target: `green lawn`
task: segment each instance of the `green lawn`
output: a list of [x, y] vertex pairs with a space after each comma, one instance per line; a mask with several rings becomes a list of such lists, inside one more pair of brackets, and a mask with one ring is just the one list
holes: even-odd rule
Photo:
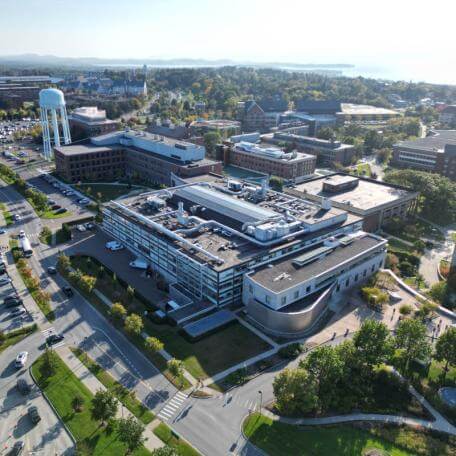
[[154, 430], [154, 434], [158, 437], [167, 445], [175, 449], [179, 456], [198, 456], [201, 454], [186, 442], [177, 436], [172, 434], [172, 430], [164, 423], [160, 423]]
[[146, 407], [127, 389], [118, 382], [107, 372], [83, 351], [77, 348], [72, 350], [73, 352], [78, 358], [97, 378], [107, 389], [113, 392], [113, 393], [124, 406], [134, 415], [146, 425], [154, 419], [154, 414]]
[[73, 214], [69, 211], [68, 210], [63, 213], [59, 214], [54, 213], [57, 212], [49, 209], [45, 211], [38, 214], [41, 218], [46, 219], [57, 219], [67, 217], [71, 215]]
[[361, 176], [370, 177], [371, 175], [371, 169], [369, 164], [367, 163], [360, 163], [356, 165], [356, 173]]
[[91, 198], [95, 199], [101, 202], [106, 202], [117, 198], [128, 193], [138, 187], [134, 186], [129, 187], [127, 184], [121, 184], [117, 185], [111, 184], [82, 184], [74, 186], [79, 190], [84, 193]]
[[386, 452], [384, 456], [410, 456], [415, 455], [444, 456], [454, 454], [455, 448], [437, 439], [420, 432], [405, 428], [384, 428], [376, 427], [371, 431], [363, 430], [347, 425], [337, 425], [325, 427], [301, 427], [277, 422], [256, 413], [246, 419], [243, 425], [244, 432], [251, 442], [271, 456], [362, 456], [366, 450], [377, 449]]
[[37, 326], [38, 325], [34, 324], [29, 326], [12, 331], [5, 335], [5, 338], [3, 342], [0, 342], [0, 353], [7, 349], [7, 348], [16, 344], [37, 330]]
[[[42, 373], [43, 357], [39, 357], [32, 366], [32, 372], [40, 387], [44, 391], [62, 419], [71, 431], [78, 443], [86, 451], [80, 454], [95, 456], [116, 456], [125, 454], [126, 450], [125, 445], [118, 440], [118, 436], [116, 431], [109, 432], [91, 417], [91, 404], [92, 394], [64, 363], [61, 359], [57, 357], [55, 373], [49, 377]], [[71, 401], [77, 396], [83, 398], [84, 403], [82, 412], [74, 412]], [[144, 456], [152, 454], [143, 447], [132, 454], [136, 456]]]
[[[271, 346], [239, 323], [231, 325], [199, 341], [191, 343], [179, 334], [178, 328], [167, 324], [157, 324], [148, 319], [144, 319], [145, 331], [151, 336], [158, 337], [164, 344], [167, 351], [174, 357], [183, 361], [187, 370], [196, 378], [206, 378], [270, 349]], [[97, 279], [97, 288], [113, 302], [122, 301], [128, 309], [142, 315], [146, 310], [150, 312], [150, 308], [136, 298], [131, 299], [126, 295], [125, 290], [119, 282], [113, 283], [107, 271], [102, 279]], [[87, 260], [81, 257], [72, 258], [73, 267], [95, 276], [99, 266], [93, 260], [87, 265]]]

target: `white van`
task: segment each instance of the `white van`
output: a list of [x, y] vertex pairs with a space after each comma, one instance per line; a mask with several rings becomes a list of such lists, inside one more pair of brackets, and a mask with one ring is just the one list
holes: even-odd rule
[[147, 262], [144, 261], [139, 259], [137, 259], [129, 263], [129, 266], [133, 268], [141, 269], [142, 270], [146, 270], [148, 266]]

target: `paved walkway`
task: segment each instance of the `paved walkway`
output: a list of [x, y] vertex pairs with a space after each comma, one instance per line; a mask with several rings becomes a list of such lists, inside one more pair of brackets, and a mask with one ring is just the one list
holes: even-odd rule
[[[56, 349], [56, 351], [62, 359], [72, 371], [94, 395], [99, 389], [106, 390], [103, 384], [87, 369], [71, 351], [68, 346], [63, 346]], [[147, 439], [144, 444], [145, 447], [151, 451], [157, 448], [163, 447], [164, 443], [153, 433], [153, 429], [158, 425], [157, 420], [155, 420], [148, 424], [145, 428], [143, 436]], [[126, 418], [132, 416], [131, 412], [119, 402], [120, 407], [117, 413], [117, 418], [123, 417]]]

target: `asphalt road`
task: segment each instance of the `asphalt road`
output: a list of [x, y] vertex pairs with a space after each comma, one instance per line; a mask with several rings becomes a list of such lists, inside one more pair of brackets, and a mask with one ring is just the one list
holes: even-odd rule
[[[59, 248], [52, 248], [33, 241], [34, 255], [29, 259], [29, 263], [35, 274], [40, 278], [42, 287], [52, 295], [52, 305], [56, 315], [56, 321], [40, 329], [48, 332], [51, 328], [54, 332], [64, 334], [66, 344], [82, 346], [89, 354], [95, 360], [125, 386], [135, 391], [139, 399], [155, 412], [159, 411], [167, 401], [178, 392], [159, 371], [151, 364], [147, 358], [120, 333], [113, 328], [78, 292], [69, 300], [60, 290], [67, 283], [59, 275], [49, 276], [46, 271], [47, 267], [56, 263]], [[40, 231], [42, 223], [27, 202], [11, 186], [2, 186], [0, 190], [0, 200], [6, 203], [11, 210], [19, 212], [23, 217], [21, 221], [12, 231], [23, 229], [28, 237], [33, 240]], [[30, 365], [43, 349], [38, 348], [45, 339], [45, 334], [39, 333], [13, 348], [15, 354], [23, 348], [30, 352], [29, 361]], [[2, 377], [0, 383], [1, 389], [4, 382]], [[4, 365], [0, 360], [0, 366]]]

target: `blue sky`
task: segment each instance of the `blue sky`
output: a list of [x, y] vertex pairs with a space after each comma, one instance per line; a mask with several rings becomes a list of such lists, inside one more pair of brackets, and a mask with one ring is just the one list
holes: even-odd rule
[[95, 57], [140, 58], [145, 57], [228, 58], [240, 60], [312, 62], [344, 62], [348, 63], [406, 65], [424, 69], [428, 66], [439, 67], [439, 73], [456, 69], [454, 26], [456, 2], [445, 0], [422, 3], [415, 0], [385, 0], [374, 2], [363, 0], [280, 0], [233, 0], [227, 1], [185, 0], [0, 0], [0, 55], [28, 53], [49, 54], [70, 57]]

